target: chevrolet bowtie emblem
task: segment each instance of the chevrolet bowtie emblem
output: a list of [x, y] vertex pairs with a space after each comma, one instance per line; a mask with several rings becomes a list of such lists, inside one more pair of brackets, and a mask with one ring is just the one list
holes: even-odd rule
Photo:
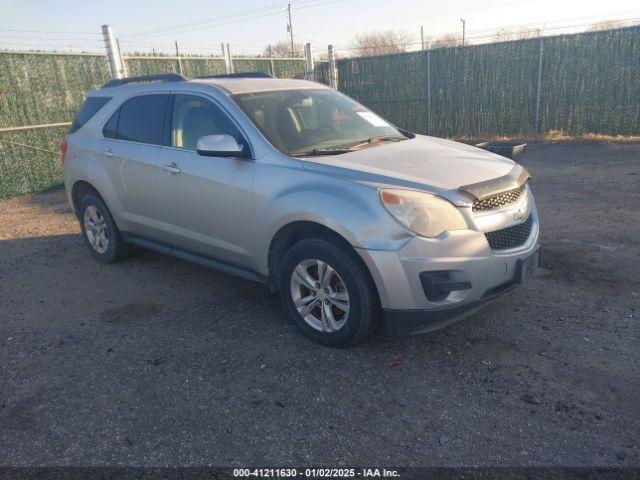
[[526, 209], [523, 207], [519, 207], [514, 213], [514, 219], [515, 221], [520, 220], [524, 220], [526, 217]]

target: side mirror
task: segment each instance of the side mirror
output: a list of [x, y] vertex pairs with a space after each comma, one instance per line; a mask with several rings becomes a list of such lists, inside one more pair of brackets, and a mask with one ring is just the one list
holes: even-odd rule
[[225, 134], [221, 134], [217, 135], [209, 135], [198, 138], [196, 150], [198, 154], [203, 156], [222, 157], [238, 157], [245, 158], [249, 157], [248, 149], [238, 143], [232, 136]]

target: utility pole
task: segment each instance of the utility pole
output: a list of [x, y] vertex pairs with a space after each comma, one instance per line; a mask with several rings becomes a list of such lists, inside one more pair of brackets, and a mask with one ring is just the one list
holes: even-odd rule
[[424, 41], [424, 31], [423, 26], [420, 27], [421, 43], [421, 49], [423, 52], [425, 48]]
[[291, 48], [291, 58], [295, 57], [294, 48], [293, 30], [292, 26], [291, 5], [289, 2], [287, 7], [288, 11], [288, 17], [289, 21], [288, 26], [288, 30], [290, 34]]
[[462, 24], [462, 46], [466, 45], [465, 44], [465, 34], [466, 20], [461, 18], [460, 20]]

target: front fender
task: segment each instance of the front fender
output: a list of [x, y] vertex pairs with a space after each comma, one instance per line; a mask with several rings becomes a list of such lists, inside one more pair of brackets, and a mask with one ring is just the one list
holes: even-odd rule
[[[294, 179], [284, 182], [285, 187], [279, 188], [273, 186], [268, 190], [269, 194], [261, 196], [256, 206], [256, 217], [263, 228], [258, 229], [265, 234], [259, 238], [259, 270], [268, 273], [268, 257], [270, 244], [278, 231], [290, 223], [302, 221], [312, 222], [325, 226], [340, 235], [356, 248], [393, 251], [400, 249], [413, 235], [396, 223], [382, 206], [379, 199], [377, 189], [370, 186], [341, 180], [334, 178], [319, 176], [311, 180], [298, 181]], [[303, 171], [298, 174], [308, 178], [309, 173]]]

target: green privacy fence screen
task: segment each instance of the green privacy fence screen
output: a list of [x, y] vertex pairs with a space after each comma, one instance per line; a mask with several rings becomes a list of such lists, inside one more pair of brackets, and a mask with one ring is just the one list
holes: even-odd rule
[[[151, 57], [137, 56], [130, 57], [124, 56], [127, 69], [127, 74], [131, 76], [164, 73], [169, 72], [180, 73], [180, 68], [184, 76], [191, 78], [200, 76], [225, 74], [225, 64], [222, 58], [181, 57], [179, 62], [175, 57]], [[234, 72], [249, 72], [258, 71], [266, 73], [270, 73], [279, 78], [304, 78], [304, 59], [274, 59], [272, 63], [268, 58], [233, 58]]]
[[[15, 130], [15, 127], [48, 125], [70, 122], [88, 90], [95, 89], [110, 79], [105, 55], [88, 54], [30, 53], [0, 53], [0, 198], [46, 190], [61, 183], [62, 179], [58, 145], [68, 127], [64, 125]], [[226, 73], [224, 59], [199, 57], [181, 57], [180, 62], [174, 57], [124, 56], [127, 72], [130, 76], [181, 71], [187, 77], [193, 77]], [[233, 58], [235, 72], [256, 71], [271, 73], [278, 77], [303, 78], [305, 66], [304, 59], [291, 59]]]
[[[445, 137], [523, 136], [555, 130], [575, 135], [591, 133], [607, 135], [640, 136], [640, 27], [532, 39], [492, 44], [474, 45], [384, 56], [337, 60], [339, 90], [353, 97], [405, 129]], [[316, 79], [328, 84], [328, 66], [316, 65]]]
[[59, 160], [58, 145], [66, 130], [66, 125], [25, 130], [1, 131], [7, 129], [24, 126], [56, 124], [71, 121], [87, 90], [97, 87], [110, 78], [104, 56], [96, 55], [26, 54], [0, 53], [0, 198], [25, 193], [41, 191], [61, 183], [61, 165]]

